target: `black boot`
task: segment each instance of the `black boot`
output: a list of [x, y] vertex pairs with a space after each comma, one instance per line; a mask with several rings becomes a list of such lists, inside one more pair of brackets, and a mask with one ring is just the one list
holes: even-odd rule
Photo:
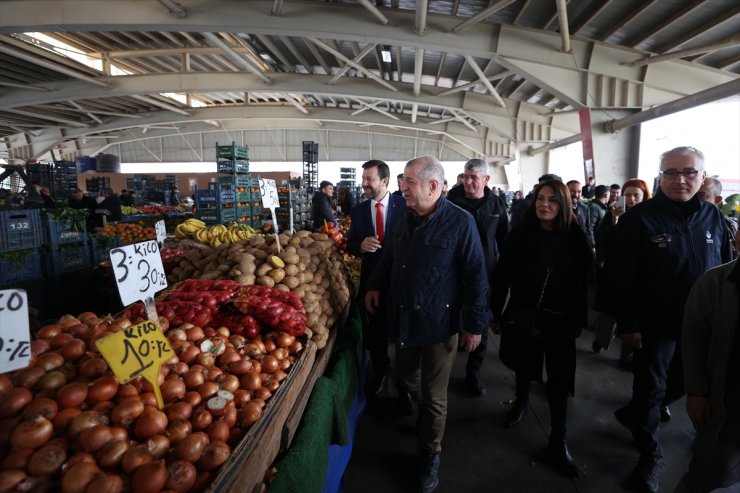
[[426, 451], [421, 454], [422, 462], [420, 472], [420, 487], [422, 493], [432, 493], [437, 488], [439, 483], [438, 476], [438, 471], [440, 463], [440, 456], [439, 452], [432, 452]]
[[548, 445], [548, 454], [554, 465], [561, 474], [567, 478], [575, 478], [579, 476], [580, 470], [575, 460], [570, 451], [564, 435], [557, 435], [553, 433], [550, 437]]
[[511, 410], [507, 414], [505, 423], [507, 428], [513, 427], [520, 423], [526, 414], [528, 409], [530, 381], [528, 378], [524, 377], [517, 373], [516, 376], [516, 399]]
[[547, 393], [551, 416], [551, 424], [552, 430], [549, 439], [547, 450], [549, 456], [557, 470], [564, 476], [568, 478], [574, 478], [579, 476], [580, 470], [575, 460], [572, 455], [565, 439], [566, 431], [566, 423], [568, 394], [567, 390], [556, 386], [548, 384]]

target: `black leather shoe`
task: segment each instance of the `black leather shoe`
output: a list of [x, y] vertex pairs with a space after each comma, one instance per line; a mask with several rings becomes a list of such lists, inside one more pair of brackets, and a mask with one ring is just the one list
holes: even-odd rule
[[566, 441], [564, 438], [551, 440], [548, 446], [548, 453], [553, 464], [560, 473], [567, 478], [574, 478], [578, 477], [580, 473], [580, 469], [572, 455]]
[[422, 466], [420, 472], [420, 485], [422, 493], [431, 493], [437, 488], [439, 483], [438, 476], [438, 471], [440, 463], [440, 454], [438, 453], [428, 452], [423, 454], [422, 459]]
[[671, 420], [672, 416], [671, 412], [668, 406], [661, 406], [660, 409], [660, 421], [663, 422], [667, 422]]
[[507, 428], [513, 427], [520, 423], [526, 414], [528, 407], [528, 402], [517, 399], [514, 403], [511, 410], [507, 414], [505, 423]]
[[409, 392], [404, 390], [399, 390], [399, 394], [397, 402], [398, 412], [403, 416], [412, 416], [414, 412], [415, 403], [413, 398]]
[[646, 460], [641, 460], [627, 478], [624, 485], [627, 489], [643, 493], [658, 493], [660, 476], [663, 467], [661, 460], [651, 459]]
[[487, 395], [487, 390], [485, 386], [480, 379], [479, 375], [475, 374], [469, 374], [466, 378], [465, 382], [465, 386], [467, 391], [470, 396], [475, 397], [481, 397]]

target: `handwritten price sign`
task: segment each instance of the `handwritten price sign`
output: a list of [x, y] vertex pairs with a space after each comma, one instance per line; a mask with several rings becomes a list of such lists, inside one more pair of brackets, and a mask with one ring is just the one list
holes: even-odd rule
[[154, 294], [168, 286], [158, 245], [155, 240], [151, 240], [115, 248], [110, 251], [110, 257], [119, 291], [122, 303], [126, 305], [149, 298], [153, 298]]
[[0, 373], [4, 373], [29, 366], [30, 361], [30, 339], [27, 298], [26, 292], [22, 290], [1, 290], [0, 295]]
[[157, 242], [161, 243], [165, 241], [167, 236], [165, 224], [164, 220], [160, 220], [155, 223], [155, 229]]
[[151, 383], [160, 409], [164, 408], [164, 404], [158, 384], [158, 377], [161, 364], [172, 357], [174, 353], [168, 341], [159, 327], [155, 322], [148, 320], [115, 333], [96, 342], [97, 347], [113, 371], [120, 383], [126, 383], [141, 376]]
[[260, 178], [259, 181], [261, 198], [264, 208], [273, 209], [279, 207], [279, 200], [275, 180], [271, 179], [264, 179]]

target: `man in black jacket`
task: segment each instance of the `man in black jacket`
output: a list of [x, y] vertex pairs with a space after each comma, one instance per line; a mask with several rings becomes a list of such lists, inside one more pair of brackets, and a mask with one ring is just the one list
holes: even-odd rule
[[724, 227], [721, 213], [717, 208], [699, 198], [697, 193], [705, 176], [703, 153], [691, 147], [679, 147], [661, 155], [659, 189], [654, 198], [636, 205], [621, 217], [616, 232], [614, 265], [619, 274], [615, 289], [618, 331], [626, 344], [634, 348], [633, 370], [634, 376], [633, 395], [630, 403], [615, 413], [617, 419], [631, 431], [640, 451], [638, 463], [628, 478], [626, 486], [639, 491], [657, 492], [662, 468], [662, 454], [659, 441], [660, 405], [665, 395], [668, 368], [679, 339], [683, 310], [689, 291], [696, 280], [707, 270], [730, 260], [731, 243]]
[[328, 181], [322, 181], [320, 184], [320, 189], [314, 193], [312, 201], [312, 210], [313, 230], [317, 231], [326, 223], [330, 222], [336, 224], [336, 220], [332, 210], [331, 198], [333, 194], [334, 185]]
[[[464, 165], [463, 185], [451, 188], [447, 195], [447, 199], [473, 215], [481, 241], [486, 263], [487, 280], [491, 286], [493, 271], [508, 231], [508, 218], [505, 202], [496, 194], [486, 186], [490, 178], [488, 164], [482, 159], [471, 159]], [[471, 395], [477, 397], [485, 395], [487, 390], [480, 378], [480, 370], [483, 364], [487, 348], [488, 331], [483, 331], [481, 342], [474, 352], [469, 354], [466, 366], [466, 385]]]
[[578, 220], [579, 225], [584, 233], [592, 250], [595, 249], [595, 244], [593, 235], [590, 226], [590, 221], [588, 208], [581, 202], [582, 190], [581, 184], [576, 180], [571, 180], [566, 184], [570, 192], [573, 210]]
[[441, 196], [445, 170], [436, 158], [424, 156], [409, 161], [405, 167], [402, 189], [408, 209], [394, 225], [395, 235], [384, 244], [385, 252], [369, 281], [365, 304], [369, 313], [375, 313], [383, 296], [386, 301], [387, 319], [396, 343], [396, 373], [398, 378], [419, 402], [418, 441], [422, 464], [419, 479], [422, 493], [430, 493], [437, 488], [441, 446], [447, 414], [447, 387], [458, 344], [466, 351], [474, 351], [480, 342], [482, 333], [488, 330], [491, 318], [486, 295], [489, 286], [485, 274], [486, 264], [473, 217]]

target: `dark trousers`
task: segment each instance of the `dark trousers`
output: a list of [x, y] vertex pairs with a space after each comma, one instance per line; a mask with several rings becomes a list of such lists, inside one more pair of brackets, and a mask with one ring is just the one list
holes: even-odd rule
[[466, 365], [466, 376], [471, 376], [475, 375], [478, 376], [482, 367], [487, 351], [488, 329], [483, 331], [480, 343], [474, 351], [469, 353]]
[[364, 302], [360, 302], [363, 327], [363, 339], [365, 348], [369, 353], [371, 363], [374, 374], [379, 376], [384, 375], [389, 371], [390, 363], [388, 352], [389, 339], [386, 320], [385, 304], [382, 301], [375, 314], [371, 314], [366, 311], [364, 307]]
[[676, 341], [671, 340], [643, 338], [642, 343], [642, 348], [634, 352], [633, 361], [633, 372], [634, 378], [632, 399], [630, 406], [636, 425], [634, 432], [634, 437], [639, 448], [642, 460], [662, 460], [662, 453], [659, 442], [660, 406], [665, 397], [668, 377], [668, 370], [675, 351]]

